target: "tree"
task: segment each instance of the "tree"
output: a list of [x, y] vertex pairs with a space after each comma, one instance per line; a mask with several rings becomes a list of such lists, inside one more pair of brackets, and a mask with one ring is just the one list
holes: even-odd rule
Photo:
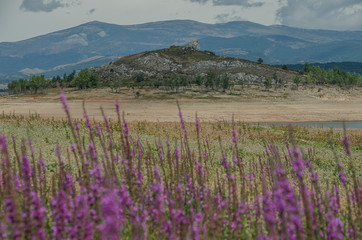
[[34, 91], [35, 94], [37, 94], [38, 90], [40, 87], [40, 83], [41, 79], [37, 76], [32, 76], [29, 81], [30, 89]]
[[18, 81], [16, 80], [13, 81], [9, 83], [8, 84], [8, 89], [10, 94], [16, 94], [20, 92], [20, 85]]
[[275, 88], [276, 90], [278, 86], [279, 87], [283, 85], [283, 81], [280, 77], [279, 79], [276, 73], [273, 74], [273, 79], [275, 84]]
[[186, 76], [184, 75], [180, 76], [179, 75], [178, 82], [179, 80], [179, 85], [185, 88], [186, 87], [189, 85], [189, 82]]
[[306, 71], [306, 73], [310, 72], [311, 69], [309, 64], [307, 61], [304, 65], [303, 69], [305, 73]]
[[264, 81], [264, 85], [266, 89], [269, 89], [272, 85], [272, 81], [270, 77], [266, 77]]
[[202, 77], [199, 75], [197, 75], [195, 79], [195, 84], [200, 87], [202, 84]]
[[73, 80], [73, 84], [71, 84], [79, 89], [84, 89], [88, 88], [97, 87], [98, 85], [98, 77], [90, 72], [88, 68], [84, 68], [86, 69], [82, 69]]
[[299, 85], [301, 82], [301, 78], [300, 80], [299, 76], [296, 76], [293, 81], [294, 83], [297, 87], [297, 89]]
[[210, 68], [207, 73], [206, 77], [205, 86], [207, 88], [212, 88], [214, 91], [214, 86], [216, 79], [216, 74], [214, 69]]
[[71, 74], [68, 75], [66, 79], [65, 80], [64, 78], [65, 82], [64, 86], [66, 87], [68, 87], [72, 84], [71, 83], [75, 77], [76, 73], [76, 72], [74, 69]]
[[90, 77], [88, 85], [89, 88], [97, 88], [99, 83], [98, 78], [98, 76], [94, 74], [91, 74]]
[[22, 79], [17, 80], [19, 81], [20, 92], [23, 93], [25, 93], [28, 89], [29, 91], [29, 84], [28, 80], [24, 79], [20, 78]]
[[223, 92], [227, 91], [225, 90], [229, 88], [230, 84], [230, 79], [228, 75], [226, 74], [228, 73], [223, 73], [225, 74], [222, 74], [221, 78], [221, 82], [223, 90]]
[[257, 61], [257, 63], [262, 64], [263, 63], [263, 59], [261, 58], [260, 57]]
[[145, 79], [145, 77], [143, 73], [138, 73], [136, 76], [136, 82], [139, 83], [144, 81]]

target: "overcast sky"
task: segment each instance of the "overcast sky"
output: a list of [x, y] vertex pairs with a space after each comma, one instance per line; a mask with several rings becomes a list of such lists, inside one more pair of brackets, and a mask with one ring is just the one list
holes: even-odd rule
[[362, 0], [231, 0], [0, 0], [0, 42], [7, 41], [17, 41], [51, 32], [76, 26], [93, 20], [124, 25], [136, 24], [148, 22], [178, 19], [189, 19], [207, 23], [216, 23], [241, 20], [245, 20], [267, 25], [280, 24], [297, 27], [342, 30], [357, 30], [362, 31]]

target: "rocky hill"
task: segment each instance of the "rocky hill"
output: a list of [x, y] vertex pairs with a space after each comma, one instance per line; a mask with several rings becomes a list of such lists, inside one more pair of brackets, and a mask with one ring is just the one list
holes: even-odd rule
[[137, 54], [119, 58], [117, 61], [106, 64], [100, 67], [91, 68], [91, 71], [99, 76], [101, 80], [107, 83], [117, 81], [124, 81], [137, 78], [137, 76], [141, 75], [149, 79], [158, 79], [169, 78], [175, 75], [182, 76], [193, 79], [198, 75], [202, 77], [206, 76], [208, 72], [212, 71], [217, 75], [226, 73], [232, 82], [241, 81], [247, 83], [258, 84], [262, 84], [267, 77], [271, 78], [275, 75], [284, 82], [292, 82], [296, 75], [300, 75], [298, 71], [286, 70], [278, 67], [256, 63], [251, 61], [235, 58], [223, 56], [218, 56], [209, 51], [201, 51], [198, 41], [196, 40], [185, 46], [171, 46], [170, 48], [153, 51], [144, 52]]

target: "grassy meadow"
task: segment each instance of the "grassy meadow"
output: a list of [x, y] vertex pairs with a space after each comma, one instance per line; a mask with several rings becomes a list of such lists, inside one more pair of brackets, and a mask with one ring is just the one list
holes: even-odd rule
[[362, 188], [361, 184], [362, 154], [362, 130], [347, 130], [300, 127], [276, 127], [258, 126], [237, 122], [204, 122], [196, 117], [194, 122], [184, 122], [181, 109], [179, 122], [129, 122], [120, 111], [117, 102], [114, 107], [119, 117], [110, 119], [106, 116], [102, 122], [91, 121], [85, 112], [84, 119], [72, 119], [66, 97], [62, 93], [61, 100], [65, 111], [63, 120], [45, 119], [38, 115], [22, 116], [7, 114], [0, 115], [0, 239], [361, 239]]

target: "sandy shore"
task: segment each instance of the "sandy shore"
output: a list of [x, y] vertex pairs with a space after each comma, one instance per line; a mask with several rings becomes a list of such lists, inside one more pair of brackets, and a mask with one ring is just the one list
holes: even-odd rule
[[[231, 121], [233, 114], [236, 121], [249, 122], [295, 122], [318, 121], [362, 121], [362, 98], [360, 90], [349, 95], [344, 93], [337, 94], [333, 92], [316, 95], [304, 93], [283, 93], [285, 97], [281, 98], [275, 97], [280, 95], [269, 93], [265, 96], [256, 96], [256, 93], [248, 92], [250, 96], [236, 97], [221, 96], [215, 99], [204, 99], [182, 98], [179, 101], [185, 121], [194, 121], [196, 111], [201, 121]], [[85, 100], [87, 111], [91, 118], [102, 119], [100, 107], [104, 109], [107, 116], [116, 117], [114, 102], [118, 99], [121, 110], [125, 112], [127, 121], [178, 121], [178, 112], [176, 99], [161, 99], [136, 98], [132, 95], [112, 94], [100, 90], [88, 92], [71, 92], [67, 94], [72, 116], [76, 118], [82, 118], [82, 104]], [[39, 96], [9, 96], [0, 98], [0, 113], [26, 115], [38, 113], [43, 118], [63, 118], [65, 114], [58, 99], [58, 93]]]

